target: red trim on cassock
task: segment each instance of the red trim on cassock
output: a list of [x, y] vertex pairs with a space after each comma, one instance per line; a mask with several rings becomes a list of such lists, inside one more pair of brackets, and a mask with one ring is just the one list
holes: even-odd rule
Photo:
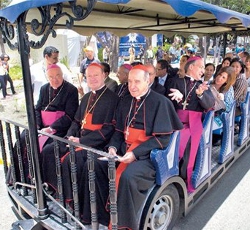
[[86, 123], [81, 125], [83, 126], [80, 128], [85, 129], [86, 129], [94, 131], [102, 128], [103, 124], [93, 124], [92, 122], [93, 114], [89, 113], [85, 116]]
[[[127, 152], [133, 151], [133, 149], [140, 145], [142, 143], [148, 140], [151, 136], [150, 137], [146, 136], [146, 134], [145, 130], [142, 130], [129, 127], [128, 130], [129, 134], [127, 137], [126, 143], [127, 145]], [[118, 167], [116, 173], [116, 188], [118, 192], [119, 181], [122, 173], [126, 168], [128, 164], [121, 162]], [[125, 131], [124, 132], [125, 134]]]
[[[104, 125], [100, 124], [92, 124], [92, 119], [93, 115], [92, 114], [88, 114], [86, 118], [86, 123], [82, 125], [82, 129], [87, 129], [93, 131], [103, 128], [101, 127]], [[69, 154], [71, 152], [67, 152], [62, 158], [61, 156], [61, 164]], [[75, 151], [78, 152], [76, 151], [80, 151], [83, 149], [80, 147], [78, 148], [76, 148]], [[101, 133], [101, 132], [99, 133], [103, 136]]]

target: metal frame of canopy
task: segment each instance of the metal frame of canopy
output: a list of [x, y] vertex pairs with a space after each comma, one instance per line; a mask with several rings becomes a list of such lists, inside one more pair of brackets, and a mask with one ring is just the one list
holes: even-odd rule
[[[77, 32], [81, 26], [86, 29], [91, 28], [92, 33], [101, 29], [116, 30], [128, 32], [138, 31], [150, 33], [169, 31], [169, 33], [179, 33], [182, 31], [186, 33], [190, 33], [195, 31], [195, 29], [206, 27], [219, 28], [220, 32], [225, 32], [237, 30], [246, 31], [250, 23], [250, 17], [196, 0], [103, 0], [98, 2], [95, 0], [79, 0], [78, 2], [71, 0], [13, 0], [9, 6], [0, 11], [0, 28], [4, 38], [11, 49], [18, 49], [20, 54], [26, 103], [29, 131], [32, 147], [31, 145], [33, 167], [37, 169], [34, 174], [37, 190], [38, 204], [37, 208], [39, 218], [44, 219], [48, 216], [47, 209], [41, 186], [41, 179], [38, 156], [39, 151], [34, 107], [30, 72], [28, 59], [29, 59], [30, 48], [39, 48], [43, 46], [50, 33], [55, 37], [56, 35], [55, 28], [65, 25], [70, 29], [75, 23]], [[28, 28], [34, 34], [42, 37], [40, 41], [30, 41], [27, 32]], [[39, 12], [41, 21], [37, 19], [38, 14], [31, 18], [28, 13], [35, 8]], [[108, 21], [105, 16], [101, 21], [99, 16], [99, 24], [97, 24], [98, 15], [106, 15], [109, 19]], [[15, 39], [15, 31], [14, 27], [16, 27], [17, 39], [16, 43], [11, 41]], [[117, 21], [113, 19], [115, 15], [123, 18]], [[91, 17], [87, 18], [93, 11], [92, 23]], [[115, 24], [106, 24], [111, 20]], [[130, 18], [133, 24], [128, 24]], [[228, 23], [222, 27], [224, 22]], [[163, 8], [166, 7], [166, 12]], [[151, 9], [154, 5], [156, 7]], [[85, 26], [83, 22], [87, 23]]]
[[[83, 9], [82, 7], [76, 5], [74, 1], [68, 1], [73, 13], [73, 16], [63, 11], [63, 0], [60, 1], [56, 0], [43, 1], [37, 0], [34, 1], [30, 0], [25, 0], [21, 1], [13, 1], [16, 2], [16, 6], [13, 2], [9, 7], [12, 9], [8, 11], [8, 7], [1, 11], [0, 14], [1, 18], [0, 25], [3, 35], [9, 46], [13, 49], [17, 48], [20, 54], [22, 69], [24, 88], [28, 122], [29, 132], [29, 136], [32, 144], [31, 147], [31, 152], [33, 168], [37, 169], [34, 174], [36, 188], [37, 206], [38, 214], [39, 218], [44, 219], [48, 217], [48, 213], [42, 188], [39, 160], [38, 155], [39, 151], [38, 136], [35, 114], [30, 71], [29, 66], [29, 58], [30, 48], [39, 48], [43, 46], [49, 35], [51, 32], [55, 37], [56, 35], [53, 27], [59, 18], [66, 17], [66, 27], [71, 28], [75, 20], [83, 20], [91, 11], [96, 1], [89, 0], [88, 3], [87, 8]], [[29, 41], [27, 33], [25, 20], [29, 7], [37, 7], [42, 17], [42, 23], [40, 26], [36, 18], [32, 23], [35, 35], [43, 35], [41, 40], [37, 42]], [[17, 33], [17, 41], [12, 45], [11, 40], [15, 38], [14, 27], [16, 25]], [[15, 24], [12, 24], [8, 22], [9, 15], [11, 19]], [[12, 12], [16, 12], [16, 18], [12, 18]], [[51, 15], [51, 11], [55, 11], [53, 15]]]

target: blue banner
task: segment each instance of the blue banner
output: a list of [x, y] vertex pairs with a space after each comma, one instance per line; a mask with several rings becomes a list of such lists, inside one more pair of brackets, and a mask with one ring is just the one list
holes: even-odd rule
[[129, 56], [129, 55], [128, 51], [132, 44], [134, 46], [135, 50], [135, 55], [137, 56], [139, 52], [140, 48], [140, 46], [141, 44], [144, 48], [145, 49], [146, 42], [146, 38], [142, 35], [137, 33], [131, 33], [126, 36], [120, 38], [119, 51], [119, 56]]

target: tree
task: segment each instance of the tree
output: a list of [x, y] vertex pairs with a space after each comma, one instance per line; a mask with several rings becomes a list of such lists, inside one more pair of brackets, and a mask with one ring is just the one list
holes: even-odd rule
[[228, 9], [236, 11], [241, 13], [248, 14], [250, 13], [250, 0], [237, 0], [239, 1], [231, 0], [202, 0], [205, 2], [220, 6]]
[[1, 9], [7, 6], [12, 0], [0, 0], [0, 9]]

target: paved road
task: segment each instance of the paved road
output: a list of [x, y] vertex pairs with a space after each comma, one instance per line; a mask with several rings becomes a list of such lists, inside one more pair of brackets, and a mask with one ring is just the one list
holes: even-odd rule
[[11, 203], [9, 198], [7, 195], [6, 186], [5, 188], [4, 179], [4, 174], [3, 167], [1, 164], [0, 169], [0, 208], [0, 230], [9, 230], [11, 229], [11, 225], [15, 220], [16, 222], [16, 218], [11, 209]]
[[229, 170], [208, 193], [188, 215], [180, 220], [174, 230], [244, 230], [250, 230], [250, 222], [249, 220], [250, 210], [250, 150], [249, 149]]
[[[174, 230], [246, 230], [250, 230], [250, 222], [249, 220], [250, 210], [250, 150], [249, 149], [230, 169], [226, 174], [208, 194], [198, 204], [188, 215], [180, 220]], [[1, 185], [0, 194], [1, 203], [0, 206], [0, 230], [9, 230], [11, 225], [16, 219], [11, 210], [11, 204], [6, 194], [6, 190], [3, 181], [3, 169], [0, 165], [0, 187]]]

